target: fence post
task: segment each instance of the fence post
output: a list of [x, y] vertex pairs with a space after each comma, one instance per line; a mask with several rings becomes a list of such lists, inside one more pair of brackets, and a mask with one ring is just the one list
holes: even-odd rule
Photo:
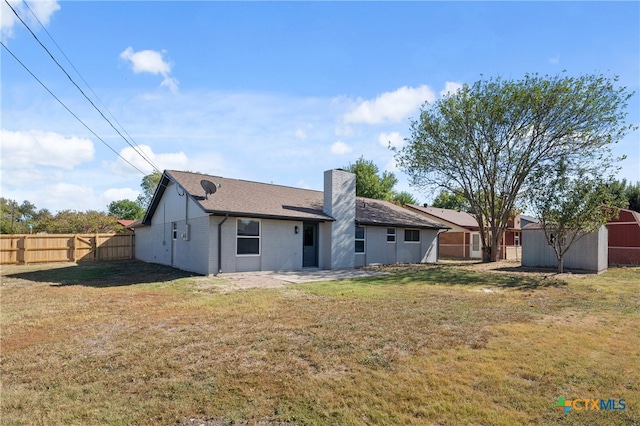
[[23, 255], [24, 265], [27, 265], [28, 263], [28, 255], [29, 257], [28, 250], [28, 237], [26, 234], [23, 238]]
[[78, 236], [77, 234], [76, 234], [74, 234], [73, 241], [73, 248], [72, 246], [73, 252], [73, 262], [76, 263], [78, 262], [77, 257]]

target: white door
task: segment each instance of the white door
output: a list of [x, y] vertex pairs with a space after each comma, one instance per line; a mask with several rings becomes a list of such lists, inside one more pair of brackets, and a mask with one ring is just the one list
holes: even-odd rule
[[473, 258], [481, 258], [481, 250], [480, 237], [479, 233], [471, 233], [471, 238], [470, 257]]

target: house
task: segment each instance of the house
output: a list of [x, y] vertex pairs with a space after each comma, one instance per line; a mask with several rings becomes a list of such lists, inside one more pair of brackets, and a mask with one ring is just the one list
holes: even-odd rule
[[531, 223], [539, 223], [539, 221], [537, 218], [523, 214], [520, 214], [520, 228], [524, 228], [527, 225]]
[[447, 227], [388, 202], [355, 196], [355, 175], [339, 169], [324, 172], [324, 191], [319, 191], [171, 170], [165, 171], [143, 220], [136, 228], [136, 258], [144, 261], [169, 265], [185, 270], [208, 275], [223, 272], [298, 270], [305, 268], [335, 269], [350, 268], [373, 264], [437, 262], [437, 235]]
[[626, 209], [620, 209], [618, 217], [607, 222], [608, 234], [608, 263], [622, 265], [640, 265], [640, 213]]
[[[478, 222], [474, 216], [466, 212], [427, 206], [406, 205], [407, 208], [424, 216], [430, 220], [439, 222], [451, 228], [447, 233], [440, 234], [439, 246], [440, 258], [475, 259], [482, 258], [481, 243]], [[520, 215], [516, 215], [509, 222], [501, 243], [498, 259], [521, 259], [521, 242]]]
[[[597, 231], [581, 235], [573, 244], [564, 256], [563, 263], [565, 270], [579, 270], [598, 273], [605, 271], [608, 265], [607, 259], [608, 233], [606, 226], [601, 226]], [[523, 228], [522, 267], [532, 267], [557, 268], [557, 258], [553, 249], [548, 243], [543, 226], [537, 223], [531, 223]]]

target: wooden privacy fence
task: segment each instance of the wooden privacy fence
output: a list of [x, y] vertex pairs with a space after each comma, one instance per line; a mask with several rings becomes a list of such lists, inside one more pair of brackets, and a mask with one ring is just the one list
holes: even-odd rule
[[135, 234], [129, 234], [14, 234], [12, 235], [0, 235], [0, 264], [18, 264], [89, 261], [123, 259], [129, 259], [134, 257], [135, 249]]

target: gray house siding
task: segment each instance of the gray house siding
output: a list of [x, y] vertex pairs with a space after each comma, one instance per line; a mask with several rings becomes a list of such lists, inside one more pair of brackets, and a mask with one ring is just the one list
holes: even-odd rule
[[[263, 233], [261, 253], [262, 259], [262, 270], [298, 270], [302, 268], [303, 258], [302, 254], [303, 248], [303, 226], [301, 221], [269, 220], [263, 220]], [[298, 228], [298, 234], [294, 233], [296, 225]]]
[[153, 219], [153, 226], [136, 229], [137, 241], [136, 258], [145, 261], [173, 266], [188, 271], [200, 273], [206, 273], [208, 265], [208, 215], [178, 186], [171, 182], [167, 186], [165, 193], [159, 204]]
[[437, 263], [437, 239], [438, 231], [425, 229], [420, 230], [420, 242], [404, 242], [404, 232], [405, 228], [396, 228], [396, 242], [387, 242], [387, 231], [388, 227], [372, 226], [365, 226], [365, 253], [356, 253], [356, 267], [372, 264], [418, 263]]
[[422, 251], [423, 255], [421, 261], [423, 263], [437, 263], [438, 259], [438, 230], [431, 230], [425, 229], [421, 231], [421, 239]]
[[[601, 272], [607, 269], [608, 259], [608, 232], [606, 227], [602, 226], [597, 232], [586, 234], [574, 243], [564, 257], [564, 268], [568, 270], [582, 270], [594, 272]], [[531, 229], [523, 228], [522, 257], [522, 266], [529, 267], [534, 267], [557, 268], [557, 259], [553, 250], [547, 243], [543, 229]]]
[[[218, 226], [223, 220], [221, 241], [222, 251], [222, 272], [270, 271], [277, 270], [302, 270], [302, 248], [303, 241], [302, 227], [303, 221], [264, 219], [254, 218], [260, 222], [260, 251], [258, 255], [237, 255], [237, 225], [238, 219], [253, 219], [246, 217], [228, 217], [226, 221], [220, 216], [212, 216], [209, 220], [209, 243], [208, 274], [218, 273], [220, 269], [218, 263]], [[296, 225], [298, 229], [298, 234], [294, 233]]]
[[137, 259], [147, 262], [166, 265], [170, 265], [171, 261], [170, 252], [170, 246], [166, 245], [170, 237], [166, 236], [170, 234], [169, 226], [162, 225], [140, 228], [136, 229], [136, 248], [135, 255]]

